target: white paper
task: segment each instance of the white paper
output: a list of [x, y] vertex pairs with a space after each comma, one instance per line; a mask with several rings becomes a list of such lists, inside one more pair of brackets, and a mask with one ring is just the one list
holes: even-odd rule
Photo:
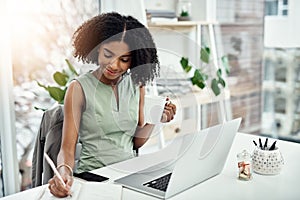
[[121, 185], [105, 183], [91, 182], [87, 182], [83, 184], [81, 190], [82, 191], [84, 191], [79, 194], [79, 199], [90, 200], [121, 200], [122, 198], [122, 187]]
[[72, 184], [71, 192], [72, 196], [70, 196], [63, 198], [58, 198], [52, 195], [49, 190], [48, 187], [42, 187], [40, 192], [38, 196], [42, 193], [43, 194], [42, 198], [37, 197], [36, 199], [47, 200], [83, 200], [87, 199], [88, 200], [121, 200], [122, 198], [122, 186], [120, 185], [108, 183], [92, 182], [84, 182], [74, 181], [73, 186]]

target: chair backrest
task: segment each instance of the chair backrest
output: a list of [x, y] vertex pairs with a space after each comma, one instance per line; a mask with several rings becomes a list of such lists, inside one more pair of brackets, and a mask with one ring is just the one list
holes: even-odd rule
[[[44, 112], [40, 125], [39, 131], [35, 143], [32, 163], [32, 187], [40, 186], [47, 183], [49, 179], [53, 177], [54, 173], [49, 165], [45, 160], [43, 155], [45, 151], [56, 165], [57, 163], [57, 156], [59, 152], [61, 144], [62, 131], [64, 114], [62, 105], [58, 105]], [[81, 145], [79, 142], [76, 146], [75, 161], [75, 168], [76, 168], [80, 153]]]

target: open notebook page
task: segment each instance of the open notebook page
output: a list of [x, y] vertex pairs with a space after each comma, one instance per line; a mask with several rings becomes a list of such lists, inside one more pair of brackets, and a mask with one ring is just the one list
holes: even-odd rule
[[[67, 197], [63, 198], [58, 198], [52, 195], [49, 190], [48, 187], [41, 187], [41, 190], [45, 190], [40, 192], [36, 199], [47, 200], [59, 199], [64, 200], [64, 199], [77, 200], [87, 199], [90, 200], [121, 200], [122, 196], [122, 187], [123, 186], [109, 183], [92, 182], [88, 182], [74, 181], [74, 182], [71, 189], [72, 193], [72, 196]], [[38, 197], [41, 194], [43, 194], [41, 198]]]

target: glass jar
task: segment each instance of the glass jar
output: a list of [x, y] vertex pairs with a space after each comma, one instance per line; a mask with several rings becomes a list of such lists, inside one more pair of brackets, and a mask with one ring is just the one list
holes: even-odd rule
[[178, 20], [191, 20], [191, 2], [188, 0], [178, 0], [177, 5], [177, 10], [176, 15], [177, 13]]
[[247, 150], [243, 150], [242, 152], [237, 154], [238, 170], [238, 179], [247, 181], [252, 179], [252, 170], [251, 157], [250, 152], [249, 154]]

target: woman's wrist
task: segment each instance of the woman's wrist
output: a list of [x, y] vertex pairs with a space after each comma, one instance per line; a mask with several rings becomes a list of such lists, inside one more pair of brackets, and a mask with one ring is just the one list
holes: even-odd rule
[[72, 167], [67, 164], [63, 163], [64, 164], [61, 164], [57, 166], [57, 170], [61, 170], [59, 169], [64, 168], [68, 170], [69, 171], [69, 175], [72, 176], [73, 176], [73, 171]]

